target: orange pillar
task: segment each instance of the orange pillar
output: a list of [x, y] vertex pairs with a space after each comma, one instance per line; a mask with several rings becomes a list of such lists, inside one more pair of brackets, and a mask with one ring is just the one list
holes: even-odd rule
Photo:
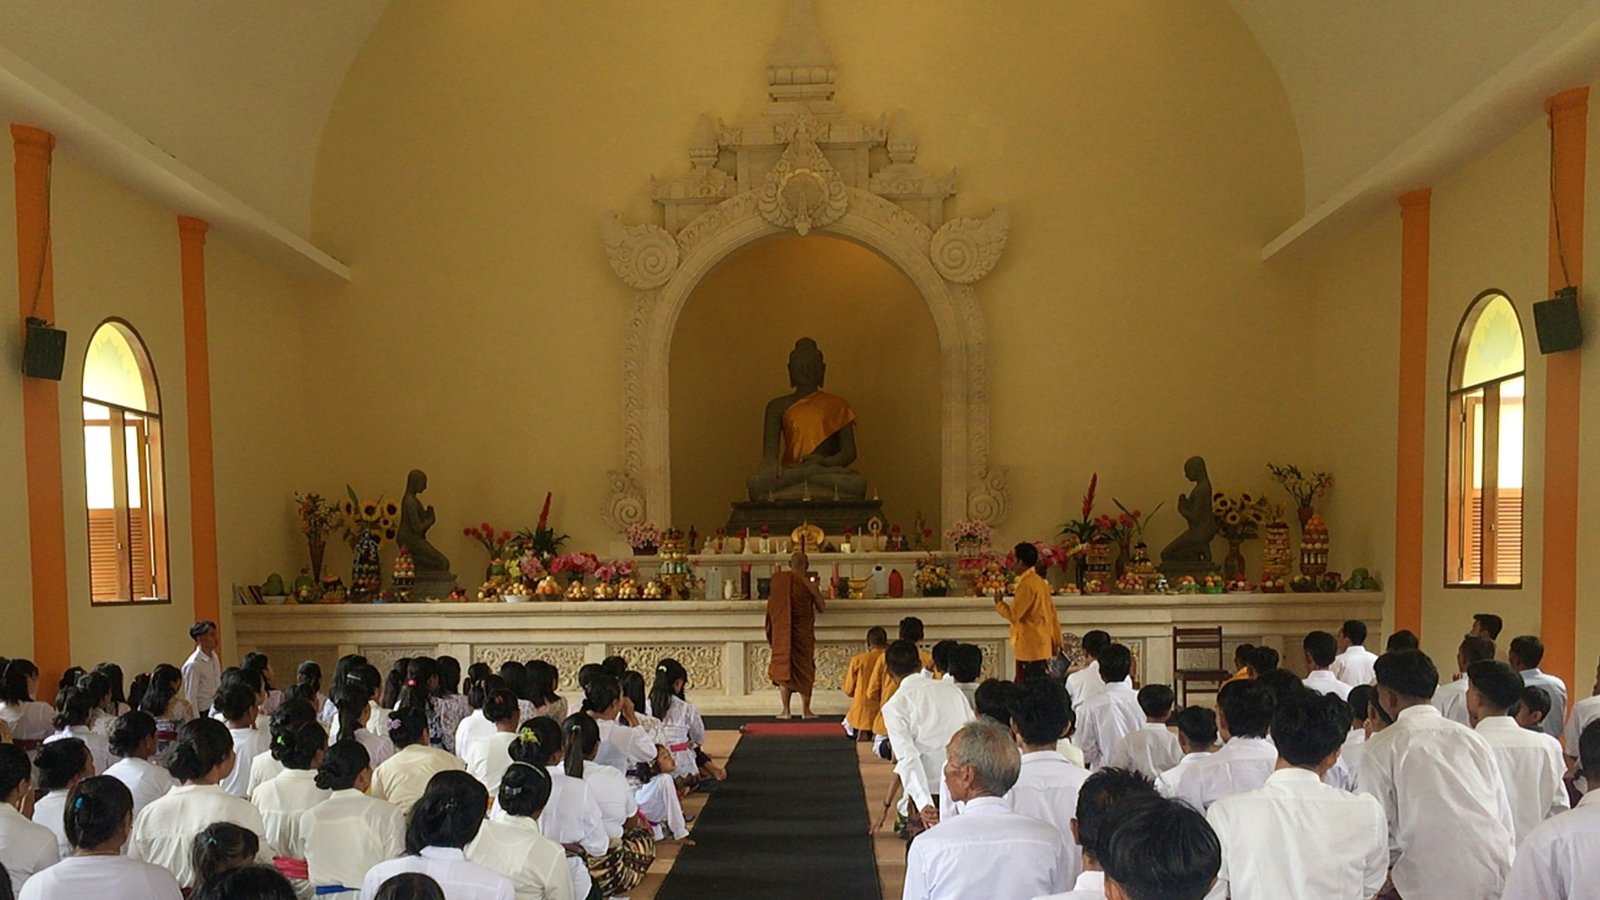
[[1395, 576], [1395, 629], [1408, 629], [1420, 634], [1422, 619], [1425, 445], [1425, 416], [1427, 392], [1427, 363], [1431, 189], [1418, 189], [1399, 197], [1402, 225], [1400, 302]]
[[[1580, 350], [1546, 356], [1546, 385], [1541, 633], [1547, 648], [1541, 668], [1572, 683], [1575, 675], [1578, 535], [1579, 435], [1582, 359]], [[1545, 104], [1552, 133], [1551, 174], [1552, 187], [1548, 284], [1551, 294], [1568, 284], [1581, 287], [1583, 253], [1587, 86], [1554, 94]]]
[[[57, 381], [24, 377], [22, 385], [35, 662], [41, 670], [41, 683], [51, 684], [71, 665], [59, 389]], [[55, 318], [50, 240], [49, 175], [54, 142], [52, 133], [29, 126], [13, 124], [15, 191], [18, 248], [19, 316], [24, 332], [29, 315], [52, 322]]]
[[197, 620], [218, 621], [220, 609], [220, 588], [218, 571], [216, 511], [214, 481], [204, 247], [208, 224], [197, 218], [179, 216], [181, 287], [184, 318], [185, 376], [186, 389], [193, 567], [194, 614]]

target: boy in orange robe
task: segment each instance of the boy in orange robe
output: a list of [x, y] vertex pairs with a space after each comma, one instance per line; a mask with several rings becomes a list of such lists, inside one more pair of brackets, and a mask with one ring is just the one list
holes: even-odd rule
[[846, 672], [842, 687], [844, 693], [852, 698], [850, 707], [843, 721], [843, 726], [848, 736], [855, 738], [871, 739], [874, 722], [879, 712], [879, 703], [869, 692], [868, 683], [875, 665], [881, 660], [887, 644], [886, 630], [879, 626], [873, 626], [867, 631], [866, 638], [867, 650], [852, 657]]

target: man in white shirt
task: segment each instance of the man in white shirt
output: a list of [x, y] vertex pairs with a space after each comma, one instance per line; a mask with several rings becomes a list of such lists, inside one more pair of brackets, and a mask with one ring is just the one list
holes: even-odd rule
[[1467, 637], [1484, 637], [1492, 641], [1496, 641], [1503, 628], [1503, 620], [1500, 615], [1488, 613], [1476, 613], [1467, 633]]
[[1445, 719], [1429, 702], [1437, 686], [1437, 669], [1421, 650], [1403, 650], [1385, 654], [1376, 665], [1378, 705], [1395, 721], [1366, 740], [1359, 776], [1360, 790], [1378, 798], [1388, 822], [1393, 886], [1405, 900], [1448, 900], [1499, 896], [1515, 850], [1509, 801], [1490, 747], [1473, 729]]
[[1160, 795], [1169, 799], [1177, 796], [1177, 786], [1188, 769], [1195, 761], [1209, 757], [1217, 748], [1218, 729], [1215, 711], [1203, 707], [1189, 706], [1172, 718], [1172, 723], [1177, 730], [1177, 739], [1182, 755], [1177, 764], [1162, 772], [1155, 780], [1157, 790]]
[[1466, 700], [1475, 731], [1491, 746], [1506, 791], [1512, 814], [1514, 836], [1519, 845], [1544, 819], [1571, 807], [1563, 779], [1565, 767], [1559, 742], [1545, 733], [1521, 728], [1510, 714], [1523, 693], [1522, 678], [1508, 663], [1494, 660], [1476, 662], [1468, 667], [1469, 687]]
[[1132, 769], [1153, 780], [1179, 763], [1183, 755], [1177, 739], [1168, 725], [1176, 701], [1172, 687], [1164, 684], [1149, 684], [1139, 689], [1135, 698], [1146, 720], [1138, 729], [1126, 735], [1110, 756], [1107, 766]]
[[882, 715], [895, 758], [895, 769], [909, 803], [908, 825], [914, 835], [938, 822], [940, 778], [946, 756], [945, 750], [955, 732], [974, 717], [964, 696], [952, 681], [934, 679], [921, 668], [921, 660], [916, 645], [907, 640], [896, 640], [885, 650], [884, 663], [891, 675], [901, 680], [894, 696], [882, 707]]
[[1268, 735], [1277, 700], [1271, 688], [1257, 681], [1246, 680], [1226, 683], [1218, 693], [1218, 727], [1227, 742], [1207, 758], [1194, 761], [1177, 784], [1177, 797], [1204, 812], [1214, 802], [1223, 797], [1260, 788], [1275, 768], [1278, 754]]
[[1066, 687], [1074, 709], [1078, 709], [1088, 698], [1102, 689], [1105, 684], [1099, 675], [1098, 657], [1101, 651], [1112, 643], [1109, 632], [1097, 629], [1086, 632], [1081, 640], [1081, 647], [1088, 661], [1085, 666], [1069, 674], [1066, 679]]
[[1371, 685], [1358, 685], [1352, 688], [1346, 700], [1350, 713], [1347, 733], [1336, 762], [1324, 775], [1323, 782], [1330, 786], [1353, 792], [1357, 790], [1361, 756], [1366, 741], [1366, 719], [1376, 691]]
[[1222, 863], [1211, 897], [1239, 900], [1276, 900], [1288, 897], [1313, 897], [1319, 900], [1368, 900], [1383, 888], [1388, 872], [1387, 826], [1382, 808], [1372, 796], [1347, 792], [1323, 783], [1323, 778], [1337, 760], [1348, 729], [1346, 707], [1324, 694], [1302, 690], [1284, 700], [1275, 711], [1272, 731], [1279, 756], [1275, 770], [1260, 789], [1218, 799], [1205, 815], [1222, 843]]
[[201, 620], [190, 627], [189, 634], [195, 645], [195, 649], [182, 666], [184, 697], [190, 702], [197, 716], [208, 715], [211, 711], [215, 695], [220, 685], [221, 667], [217, 652], [219, 641], [218, 630], [215, 623]]
[[961, 726], [950, 739], [942, 774], [951, 798], [963, 804], [962, 813], [927, 830], [910, 845], [902, 900], [968, 900], [977, 896], [993, 900], [1026, 900], [1064, 888], [1068, 845], [1055, 827], [1012, 811], [1004, 798], [1018, 779], [1021, 764], [1018, 750], [1008, 731], [988, 720], [976, 720]]
[[1021, 748], [1021, 769], [1016, 783], [1006, 798], [1015, 812], [1054, 826], [1068, 844], [1062, 883], [1071, 883], [1082, 869], [1081, 850], [1070, 826], [1081, 788], [1090, 775], [1086, 769], [1066, 759], [1056, 748], [1057, 740], [1069, 731], [1070, 713], [1068, 696], [1062, 685], [1051, 679], [1033, 678], [1021, 685], [1014, 705], [1011, 731]]
[[1522, 676], [1525, 686], [1540, 688], [1550, 699], [1551, 709], [1540, 724], [1542, 730], [1553, 737], [1560, 738], [1568, 705], [1568, 693], [1566, 685], [1559, 677], [1542, 672], [1539, 668], [1545, 649], [1543, 641], [1536, 635], [1524, 635], [1512, 639], [1508, 651], [1508, 661]]
[[1600, 719], [1600, 663], [1597, 663], [1595, 684], [1591, 696], [1574, 704], [1567, 720], [1564, 736], [1565, 756], [1570, 770], [1576, 767], [1579, 761], [1580, 735], [1590, 722]]
[[[1600, 883], [1600, 791], [1590, 791], [1573, 810], [1550, 818], [1527, 835], [1519, 849], [1502, 900], [1572, 900], [1594, 896], [1594, 886]], [[1589, 784], [1600, 784], [1600, 720], [1584, 726], [1573, 748], [1579, 752], [1580, 772]]]
[[1452, 682], [1440, 686], [1431, 701], [1433, 706], [1438, 709], [1445, 718], [1470, 726], [1472, 722], [1466, 706], [1466, 694], [1468, 685], [1467, 670], [1474, 662], [1495, 659], [1496, 649], [1493, 641], [1485, 637], [1468, 635], [1460, 643], [1457, 654], [1458, 675]]
[[1330, 672], [1343, 683], [1352, 686], [1371, 683], [1373, 679], [1373, 665], [1378, 656], [1364, 647], [1368, 631], [1366, 624], [1357, 619], [1344, 622], [1337, 636], [1338, 654], [1330, 666]]
[[1142, 802], [1158, 799], [1149, 780], [1135, 772], [1123, 769], [1107, 768], [1090, 775], [1080, 789], [1071, 824], [1072, 839], [1081, 849], [1081, 869], [1071, 891], [1040, 897], [1036, 900], [1102, 900], [1105, 896], [1105, 874], [1100, 860], [1107, 852], [1110, 838], [1126, 811]]
[[1106, 897], [1112, 900], [1201, 900], [1214, 883], [1221, 863], [1221, 848], [1217, 836], [1199, 812], [1180, 802], [1157, 798], [1137, 803], [1129, 810], [1111, 836], [1104, 857]]
[[1336, 659], [1337, 639], [1330, 633], [1321, 630], [1309, 632], [1303, 640], [1303, 649], [1309, 673], [1302, 681], [1306, 687], [1320, 694], [1334, 693], [1342, 700], [1346, 698], [1352, 685], [1346, 684], [1333, 675], [1329, 668]]
[[1098, 662], [1102, 689], [1074, 707], [1077, 718], [1076, 744], [1084, 751], [1086, 767], [1092, 771], [1104, 766], [1125, 736], [1139, 729], [1145, 723], [1145, 717], [1128, 679], [1132, 661], [1131, 652], [1125, 645], [1114, 643], [1102, 649]]

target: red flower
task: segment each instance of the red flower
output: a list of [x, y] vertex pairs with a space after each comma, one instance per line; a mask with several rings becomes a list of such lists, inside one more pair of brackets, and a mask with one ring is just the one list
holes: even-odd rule
[[500, 535], [500, 539], [502, 542], [507, 541], [512, 537], [512, 533], [508, 530], [503, 530]]
[[469, 526], [463, 529], [463, 533], [465, 536], [474, 537], [473, 528]]
[[1091, 478], [1086, 494], [1084, 495], [1082, 509], [1082, 518], [1085, 520], [1089, 519], [1092, 513], [1097, 486], [1098, 474], [1094, 473]]
[[537, 525], [537, 531], [545, 531], [548, 526], [548, 521], [552, 497], [552, 492], [547, 491]]

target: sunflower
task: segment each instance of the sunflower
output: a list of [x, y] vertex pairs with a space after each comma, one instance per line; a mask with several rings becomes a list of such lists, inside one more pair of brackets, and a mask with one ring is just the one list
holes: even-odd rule
[[383, 513], [386, 519], [392, 519], [399, 514], [398, 504], [391, 500], [388, 500], [383, 503]]
[[369, 501], [363, 504], [361, 511], [361, 518], [366, 521], [371, 521], [377, 517], [377, 504]]
[[341, 503], [341, 511], [344, 517], [348, 519], [354, 517], [355, 513], [355, 509], [354, 505], [351, 501], [346, 500]]
[[383, 536], [385, 541], [394, 541], [397, 536], [397, 532], [395, 528], [391, 526], [386, 526], [383, 531]]
[[1242, 520], [1240, 513], [1236, 511], [1229, 511], [1224, 518], [1227, 524], [1235, 526], [1240, 524]]

